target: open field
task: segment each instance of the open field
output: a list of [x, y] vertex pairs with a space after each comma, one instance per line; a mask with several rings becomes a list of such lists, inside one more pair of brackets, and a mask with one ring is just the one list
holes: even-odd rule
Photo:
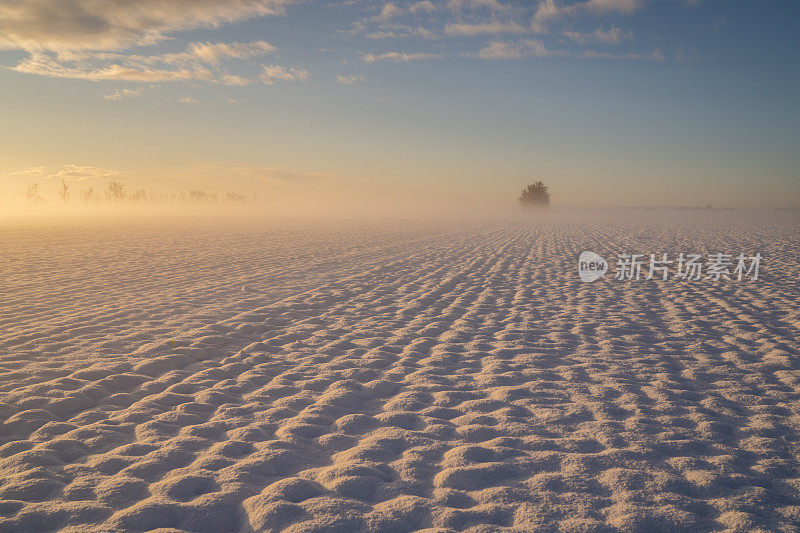
[[[137, 223], [7, 224], [0, 227], [0, 531], [142, 531], [166, 527], [190, 531], [551, 531], [800, 531], [800, 220], [793, 213], [629, 212], [543, 218], [527, 222], [159, 222]], [[579, 282], [576, 261], [582, 250], [596, 251], [611, 262], [617, 253], [762, 253], [761, 276], [757, 281], [656, 280]]]

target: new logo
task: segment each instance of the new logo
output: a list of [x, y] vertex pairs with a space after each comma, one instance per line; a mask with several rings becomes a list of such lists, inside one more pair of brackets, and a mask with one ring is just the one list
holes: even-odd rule
[[583, 251], [579, 257], [579, 275], [582, 282], [591, 282], [603, 278], [608, 270], [608, 263], [599, 255], [590, 251]]

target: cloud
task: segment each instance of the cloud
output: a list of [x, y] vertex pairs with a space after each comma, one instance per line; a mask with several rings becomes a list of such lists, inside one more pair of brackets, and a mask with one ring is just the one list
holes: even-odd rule
[[117, 89], [111, 93], [103, 95], [103, 99], [111, 101], [120, 101], [128, 99], [132, 99], [140, 96], [143, 92], [139, 89]]
[[664, 61], [665, 57], [661, 49], [658, 48], [649, 54], [638, 54], [634, 53], [626, 54], [615, 54], [590, 50], [584, 52], [578, 56], [582, 58], [605, 59], [622, 59], [641, 60]]
[[441, 58], [439, 54], [422, 53], [390, 52], [378, 55], [372, 54], [363, 54], [363, 60], [367, 63], [373, 63], [385, 61], [388, 62], [408, 62], [424, 60], [428, 59]]
[[546, 57], [554, 55], [564, 55], [564, 52], [552, 52], [547, 49], [541, 40], [533, 40], [528, 39], [517, 42], [506, 42], [494, 41], [489, 43], [474, 56], [481, 59], [494, 60], [501, 60], [520, 59], [526, 57]]
[[193, 43], [189, 46], [188, 55], [191, 57], [203, 62], [217, 64], [224, 59], [244, 59], [266, 55], [275, 51], [275, 47], [268, 43], [263, 41], [254, 41], [256, 42], [244, 43], [237, 42], [227, 43]]
[[408, 9], [410, 13], [414, 14], [421, 13], [430, 13], [436, 11], [437, 7], [429, 0], [423, 0], [411, 5]]
[[445, 34], [452, 36], [473, 36], [485, 34], [502, 34], [525, 33], [531, 30], [515, 22], [491, 22], [493, 23], [473, 24], [466, 24], [462, 23], [456, 24], [447, 24], [445, 27]]
[[578, 4], [578, 9], [582, 8], [590, 11], [594, 13], [615, 12], [617, 13], [628, 14], [632, 13], [641, 7], [645, 2], [645, 0], [589, 0], [582, 4]]
[[5, 0], [0, 7], [0, 49], [16, 49], [36, 51], [117, 50], [135, 46], [151, 44], [165, 39], [169, 33], [199, 28], [213, 28], [253, 18], [282, 14], [293, 0], [102, 0]]
[[116, 171], [104, 168], [88, 166], [83, 166], [72, 164], [67, 164], [62, 166], [60, 170], [45, 177], [48, 179], [68, 179], [83, 180], [108, 178], [117, 176], [119, 173]]
[[[446, 36], [467, 38], [488, 35], [522, 35], [534, 33], [548, 33], [548, 25], [577, 17], [588, 18], [607, 15], [631, 15], [650, 0], [537, 0], [530, 2], [515, 2], [499, 0], [450, 0], [440, 3], [434, 3], [429, 1], [406, 4], [395, 0], [380, 4], [378, 15], [355, 21], [348, 30], [342, 30], [340, 34], [363, 35], [371, 39], [422, 37], [430, 39]], [[568, 37], [581, 44], [592, 43], [611, 44], [631, 39], [633, 35], [614, 26], [610, 29], [601, 28], [591, 33], [568, 31], [563, 33]], [[368, 61], [405, 61], [408, 55], [388, 53], [379, 55], [371, 54], [366, 56]], [[445, 12], [450, 20], [429, 16], [434, 11]], [[348, 5], [364, 6], [366, 2], [354, 1]], [[465, 55], [455, 52], [441, 55], [450, 56]], [[515, 54], [506, 47], [505, 54]], [[526, 55], [525, 50], [519, 50], [520, 55]]]
[[180, 97], [176, 100], [180, 103], [191, 104], [195, 104], [200, 102], [196, 99], [191, 97]]
[[203, 68], [167, 70], [142, 66], [127, 66], [120, 64], [111, 64], [107, 66], [97, 68], [71, 67], [57, 61], [47, 54], [39, 53], [33, 53], [10, 70], [22, 73], [61, 78], [81, 79], [93, 81], [123, 81], [151, 83], [173, 81], [192, 81], [201, 80], [210, 81], [214, 79], [214, 75], [208, 70]]
[[550, 21], [560, 16], [561, 12], [554, 0], [541, 0], [535, 12], [531, 24], [532, 31], [544, 32], [546, 28], [546, 24]]
[[389, 30], [378, 30], [365, 35], [366, 38], [375, 40], [390, 39], [409, 36], [407, 34]]
[[5, 0], [0, 6], [0, 49], [15, 49], [28, 51], [28, 56], [9, 70], [40, 76], [98, 81], [122, 81], [146, 83], [203, 81], [227, 85], [247, 85], [253, 80], [230, 74], [219, 68], [222, 61], [234, 59], [247, 59], [273, 53], [276, 49], [265, 41], [221, 43], [191, 43], [185, 52], [155, 55], [125, 54], [124, 50], [133, 47], [152, 44], [167, 38], [170, 33], [200, 28], [213, 28], [253, 18], [281, 14], [294, 0]]
[[616, 27], [613, 27], [608, 30], [600, 28], [590, 33], [585, 33], [570, 31], [565, 31], [563, 35], [574, 41], [580, 43], [597, 42], [603, 44], [616, 44], [624, 40], [629, 40], [633, 38], [632, 32], [628, 31], [623, 31]]
[[381, 29], [365, 34], [366, 38], [375, 40], [395, 38], [416, 37], [427, 39], [433, 39], [439, 37], [436, 33], [421, 26], [414, 28], [409, 26], [397, 24], [382, 25]]
[[30, 56], [9, 69], [22, 73], [61, 78], [83, 79], [93, 81], [116, 80], [146, 83], [176, 81], [204, 81], [226, 85], [240, 86], [249, 84], [253, 80], [226, 73], [220, 66], [220, 62], [227, 59], [247, 59], [273, 53], [275, 48], [263, 40], [249, 43], [190, 43], [184, 52], [152, 55], [125, 54], [113, 52], [84, 51], [63, 53], [30, 52]]
[[[512, 60], [530, 57], [574, 56], [570, 53], [562, 50], [549, 50], [541, 40], [527, 39], [515, 42], [491, 41], [471, 57], [489, 60]], [[657, 49], [649, 54], [614, 54], [589, 50], [577, 55], [581, 58], [612, 59], [624, 59], [645, 60], [664, 61], [664, 56], [661, 49]]]
[[[249, 42], [193, 42], [170, 53], [140, 52], [148, 48], [131, 49], [171, 39], [175, 33], [196, 29], [212, 29], [238, 22], [283, 13], [299, 0], [0, 0], [0, 49], [23, 50], [26, 56], [8, 69], [21, 73], [57, 78], [144, 83], [199, 82], [229, 86], [244, 86], [261, 81], [269, 86], [279, 82], [307, 82], [310, 73], [302, 68], [277, 65], [264, 66], [265, 60], [253, 61], [243, 65], [237, 63], [276, 54], [276, 47], [262, 39]], [[371, 39], [440, 39], [446, 36], [460, 39], [439, 42], [430, 52], [401, 51], [406, 45], [390, 46], [398, 51], [360, 54], [365, 63], [405, 63], [439, 58], [476, 57], [487, 59], [512, 59], [568, 54], [547, 49], [557, 46], [547, 35], [543, 40], [519, 40], [538, 32], [545, 33], [551, 25], [559, 24], [555, 39], [561, 34], [586, 48], [593, 44], [614, 44], [633, 39], [633, 33], [615, 27], [602, 27], [590, 32], [563, 31], [564, 21], [606, 15], [630, 15], [646, 5], [649, 0], [536, 0], [529, 2], [513, 2], [509, 0], [384, 0], [375, 4], [360, 0], [344, 2], [356, 8], [360, 19], [337, 35], [357, 35]], [[104, 95], [107, 100], [116, 101], [135, 96], [122, 90]], [[632, 54], [615, 56], [589, 50], [581, 57], [649, 57]], [[362, 79], [341, 75], [334, 79], [340, 84], [361, 83]], [[470, 48], [459, 48], [469, 39], [476, 40]], [[479, 49], [483, 36], [493, 40]]]
[[222, 84], [230, 86], [244, 86], [248, 85], [253, 82], [248, 78], [236, 75], [224, 74], [221, 78]]
[[583, 14], [597, 15], [608, 14], [631, 14], [641, 8], [648, 0], [588, 0], [567, 5], [560, 7], [555, 0], [540, 0], [531, 23], [532, 30], [544, 32], [549, 22], [555, 19], [575, 16]]
[[365, 75], [347, 75], [339, 74], [336, 79], [336, 83], [342, 85], [354, 85], [359, 83], [363, 83], [365, 80]]
[[495, 13], [501, 13], [509, 11], [510, 7], [501, 3], [497, 0], [448, 0], [448, 6], [451, 11], [458, 12], [466, 10], [486, 10]]
[[376, 21], [388, 21], [408, 13], [410, 14], [431, 13], [437, 10], [437, 6], [432, 2], [428, 0], [423, 0], [412, 4], [406, 8], [399, 7], [399, 6], [392, 2], [385, 3], [382, 8], [380, 14], [372, 19]]
[[305, 69], [292, 68], [288, 68], [278, 65], [271, 65], [269, 66], [263, 66], [263, 71], [259, 78], [267, 85], [273, 85], [276, 81], [293, 82], [306, 82], [310, 76]]
[[380, 13], [375, 20], [386, 21], [399, 16], [403, 14], [403, 10], [394, 4], [390, 2], [385, 4], [382, 9]]

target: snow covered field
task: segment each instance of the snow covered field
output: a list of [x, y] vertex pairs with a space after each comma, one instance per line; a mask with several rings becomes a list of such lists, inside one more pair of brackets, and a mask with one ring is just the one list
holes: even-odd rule
[[[800, 239], [800, 221], [791, 213], [629, 212], [546, 217], [529, 222], [162, 222], [4, 223], [0, 228], [0, 531], [112, 531], [172, 528], [189, 531], [543, 531], [800, 531]], [[762, 253], [761, 276], [755, 281], [606, 280], [581, 284], [576, 257], [588, 249], [612, 261], [618, 253]]]

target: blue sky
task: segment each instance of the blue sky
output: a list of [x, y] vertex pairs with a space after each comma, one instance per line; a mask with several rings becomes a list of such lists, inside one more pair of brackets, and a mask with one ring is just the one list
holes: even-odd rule
[[33, 180], [51, 188], [63, 178], [80, 186], [114, 179], [160, 191], [200, 185], [211, 190], [247, 190], [287, 196], [437, 195], [477, 202], [510, 202], [526, 181], [539, 178], [551, 185], [556, 205], [716, 205], [746, 207], [800, 205], [800, 104], [800, 41], [796, 28], [800, 7], [796, 2], [611, 0], [551, 1], [462, 0], [394, 2], [296, 2], [289, 0], [90, 2], [86, 0], [11, 0], [0, 5], [0, 143], [1, 192], [8, 197]]

